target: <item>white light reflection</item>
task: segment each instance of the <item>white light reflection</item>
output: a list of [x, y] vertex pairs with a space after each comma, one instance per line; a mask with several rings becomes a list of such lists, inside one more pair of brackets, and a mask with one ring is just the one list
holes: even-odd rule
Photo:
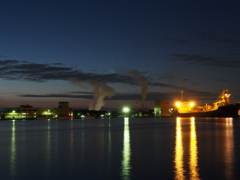
[[108, 152], [111, 153], [111, 127], [110, 118], [108, 121]]
[[72, 119], [71, 121], [70, 136], [70, 145], [69, 156], [69, 160], [70, 170], [72, 170], [74, 165], [73, 166], [74, 162], [74, 124], [73, 126], [74, 121]]
[[112, 166], [111, 167], [112, 152], [111, 153], [112, 149], [112, 145], [111, 132], [111, 121], [109, 117], [108, 122], [108, 149], [107, 164], [107, 172], [111, 172], [111, 168]]
[[81, 154], [80, 152], [81, 166], [83, 167], [85, 163], [85, 159], [86, 155], [85, 154], [85, 138], [84, 123], [86, 122], [82, 121], [81, 122]]
[[51, 127], [50, 122], [52, 120], [48, 119], [50, 120], [47, 120], [47, 134], [46, 149], [46, 173], [49, 174], [50, 167], [51, 155], [51, 133], [50, 135], [51, 131]]
[[127, 117], [124, 118], [124, 123], [123, 142], [122, 161], [122, 178], [123, 180], [127, 180], [130, 179], [130, 172], [131, 168], [130, 161], [131, 154], [130, 139], [129, 121], [129, 118]]
[[12, 128], [11, 143], [11, 148], [10, 163], [10, 175], [12, 179], [15, 179], [16, 173], [16, 143], [15, 128], [15, 120], [12, 120]]
[[179, 118], [176, 118], [176, 129], [175, 146], [175, 158], [174, 162], [175, 166], [175, 178], [176, 180], [180, 180], [185, 179], [184, 172], [185, 172], [183, 166], [184, 162], [183, 161], [183, 145], [182, 140], [181, 123], [181, 118], [177, 117]]
[[196, 180], [200, 179], [199, 177], [198, 158], [198, 154], [197, 141], [196, 128], [195, 123], [195, 119], [193, 116], [191, 119], [191, 124], [190, 133], [191, 131], [190, 138], [190, 157], [189, 161], [190, 175], [190, 179], [192, 179]]
[[227, 179], [234, 179], [233, 171], [234, 153], [234, 148], [233, 127], [233, 118], [226, 118], [225, 121], [226, 121], [226, 125], [225, 146], [225, 150], [224, 157], [226, 166], [225, 169], [225, 174]]

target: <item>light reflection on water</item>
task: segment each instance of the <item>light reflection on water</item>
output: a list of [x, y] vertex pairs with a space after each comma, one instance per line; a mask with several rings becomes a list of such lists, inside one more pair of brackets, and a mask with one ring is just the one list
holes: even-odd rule
[[47, 123], [47, 134], [46, 138], [47, 136], [46, 143], [46, 174], [49, 174], [51, 163], [50, 165], [51, 157], [51, 127], [50, 120], [48, 120]]
[[189, 161], [190, 175], [190, 179], [196, 179], [194, 180], [200, 179], [199, 176], [198, 159], [198, 154], [197, 137], [196, 133], [195, 118], [193, 117], [191, 118], [190, 131], [190, 154]]
[[111, 170], [111, 166], [112, 152], [112, 145], [111, 130], [111, 122], [109, 118], [108, 120], [108, 152], [107, 167], [107, 172], [110, 172]]
[[80, 130], [81, 134], [81, 139], [80, 143], [81, 141], [80, 148], [81, 146], [80, 157], [81, 161], [79, 162], [81, 162], [81, 166], [84, 166], [85, 162], [85, 157], [84, 159], [85, 155], [85, 133], [84, 129], [85, 125], [84, 127], [84, 122], [82, 119], [81, 124], [81, 132]]
[[122, 179], [126, 180], [143, 178], [148, 179], [174, 179], [178, 180], [185, 179], [239, 179], [240, 175], [237, 170], [240, 160], [237, 153], [240, 146], [239, 142], [234, 140], [240, 138], [240, 124], [238, 119], [226, 118], [213, 119], [183, 118], [157, 119], [136, 119], [120, 119], [92, 120], [63, 120], [59, 121], [55, 120], [43, 121], [1, 121], [0, 131], [1, 135], [0, 144], [1, 155], [0, 158], [0, 167], [2, 171], [0, 175], [0, 179], [22, 179], [27, 180], [30, 174], [36, 179], [50, 179], [53, 177], [64, 178], [73, 177], [76, 179], [96, 179], [100, 177], [104, 179]]
[[233, 179], [234, 176], [233, 171], [234, 173], [233, 169], [234, 155], [234, 149], [233, 130], [233, 119], [231, 118], [227, 118], [225, 119], [226, 123], [225, 140], [225, 157], [224, 155], [225, 161], [225, 173], [228, 179]]
[[129, 122], [129, 118], [127, 117], [125, 117], [124, 120], [124, 125], [123, 138], [123, 142], [122, 159], [123, 157], [122, 162], [122, 177], [124, 180], [128, 180], [130, 177], [131, 168], [130, 161], [131, 154], [130, 137]]
[[69, 166], [70, 172], [72, 168], [73, 170], [74, 155], [74, 135], [73, 131], [74, 129], [73, 122], [71, 119], [70, 122], [71, 120], [70, 125], [70, 145], [69, 149], [70, 147], [69, 154], [69, 164], [70, 168]]
[[[189, 167], [189, 174], [186, 174], [187, 170], [187, 167], [184, 167], [185, 162], [184, 161], [184, 153], [187, 154], [188, 152], [184, 152], [184, 146], [187, 146], [183, 144], [182, 130], [181, 126], [182, 126], [180, 117], [179, 117], [177, 118], [176, 119], [176, 128], [175, 147], [175, 157], [174, 161], [175, 165], [175, 179], [178, 180], [186, 179], [186, 175], [188, 177], [189, 175], [189, 179], [196, 179], [194, 180], [200, 179], [199, 177], [198, 158], [198, 154], [197, 139], [195, 122], [195, 118], [191, 118], [190, 125], [190, 137], [189, 148], [189, 153], [188, 157], [189, 157], [188, 163]], [[185, 139], [184, 142], [187, 142]]]
[[176, 129], [175, 146], [175, 161], [174, 159], [175, 167], [175, 179], [178, 180], [185, 179], [184, 172], [185, 172], [184, 170], [183, 163], [184, 165], [183, 158], [183, 146], [182, 137], [181, 122], [181, 118], [176, 118]]
[[15, 120], [12, 120], [12, 127], [11, 142], [11, 148], [10, 163], [10, 176], [13, 180], [15, 178], [16, 174], [16, 149], [17, 151], [16, 147], [16, 143], [15, 130]]

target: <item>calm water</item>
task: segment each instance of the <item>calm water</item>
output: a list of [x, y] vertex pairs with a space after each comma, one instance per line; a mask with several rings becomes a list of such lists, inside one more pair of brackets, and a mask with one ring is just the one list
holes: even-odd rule
[[41, 179], [106, 179], [116, 180], [119, 179], [159, 179], [227, 179], [240, 179], [240, 119], [224, 118], [218, 119], [188, 118], [130, 119], [117, 119], [65, 120], [2, 121], [0, 121], [0, 180], [11, 179], [25, 180], [29, 179], [34, 180]]

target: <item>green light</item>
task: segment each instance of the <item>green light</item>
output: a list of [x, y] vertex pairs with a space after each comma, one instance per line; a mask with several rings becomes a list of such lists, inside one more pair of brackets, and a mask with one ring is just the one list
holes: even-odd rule
[[123, 112], [127, 113], [128, 111], [129, 113], [129, 108], [128, 107], [124, 107], [123, 110]]

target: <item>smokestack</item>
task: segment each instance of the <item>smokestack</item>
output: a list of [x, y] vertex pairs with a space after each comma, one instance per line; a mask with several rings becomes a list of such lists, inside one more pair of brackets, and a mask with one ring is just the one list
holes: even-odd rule
[[137, 111], [138, 108], [138, 99], [136, 99], [136, 104], [135, 105]]
[[183, 95], [184, 91], [182, 90], [180, 91], [181, 95], [181, 101], [183, 101]]

